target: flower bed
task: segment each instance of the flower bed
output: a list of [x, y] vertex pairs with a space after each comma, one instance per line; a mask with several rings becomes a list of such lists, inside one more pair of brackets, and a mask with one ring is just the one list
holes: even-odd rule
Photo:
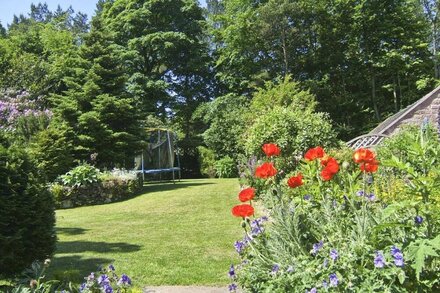
[[[87, 176], [82, 177], [74, 175], [73, 170], [65, 175], [61, 176], [61, 182], [53, 184], [50, 189], [55, 199], [58, 208], [70, 208], [74, 207], [108, 203], [120, 200], [131, 196], [140, 190], [142, 186], [142, 178], [133, 172], [117, 170], [101, 173], [99, 170], [95, 171], [89, 167], [87, 167]], [[86, 173], [82, 170], [81, 173]]]
[[[440, 272], [440, 263], [438, 255], [440, 251], [440, 218], [438, 214], [436, 191], [439, 187], [440, 179], [439, 161], [440, 147], [437, 139], [423, 130], [406, 143], [400, 157], [393, 156], [385, 157], [380, 161], [372, 150], [360, 149], [347, 157], [347, 151], [340, 151], [331, 155], [319, 146], [306, 152], [297, 169], [289, 174], [277, 169], [279, 151], [273, 146], [263, 146], [266, 157], [255, 169], [253, 178], [248, 181], [249, 187], [240, 192], [238, 200], [245, 202], [232, 208], [232, 215], [243, 219], [241, 224], [244, 229], [244, 237], [236, 242], [234, 246], [243, 261], [230, 268], [229, 274], [233, 282], [230, 286], [230, 291], [235, 291], [238, 283], [246, 290], [252, 292], [439, 292], [440, 286], [437, 276]], [[254, 210], [252, 202], [256, 199], [260, 199], [269, 214], [261, 218], [253, 219]], [[389, 199], [397, 197], [390, 196], [395, 185], [403, 186], [398, 201]]]

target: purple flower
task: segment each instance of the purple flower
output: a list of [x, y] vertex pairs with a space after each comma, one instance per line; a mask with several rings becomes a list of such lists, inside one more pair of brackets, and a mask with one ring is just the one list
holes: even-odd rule
[[259, 219], [253, 220], [251, 223], [251, 233], [254, 237], [259, 235], [260, 234], [264, 231], [263, 227], [260, 225], [264, 222], [263, 221], [260, 217]]
[[104, 275], [99, 276], [97, 281], [100, 286], [104, 286], [105, 285], [110, 284], [110, 281], [107, 275], [106, 274], [102, 274]]
[[233, 283], [229, 285], [228, 288], [229, 292], [235, 292], [237, 289], [237, 285], [234, 283]]
[[325, 280], [323, 280], [322, 284], [323, 288], [326, 288], [324, 289], [328, 288], [328, 282]]
[[87, 278], [87, 281], [94, 281], [95, 277], [93, 272], [91, 273], [90, 274]]
[[119, 286], [124, 285], [131, 285], [131, 280], [126, 274], [122, 274], [121, 278], [119, 279], [117, 283]]
[[311, 195], [308, 194], [304, 196], [304, 200], [308, 201], [311, 200]]
[[356, 193], [358, 197], [359, 196], [361, 196], [359, 197], [364, 196], [364, 194], [365, 194], [363, 190], [361, 190]]
[[420, 216], [418, 215], [414, 218], [415, 224], [420, 225], [422, 224], [423, 220], [424, 219]]
[[110, 271], [115, 271], [115, 268], [111, 263], [108, 268]]
[[288, 273], [290, 273], [294, 271], [293, 265], [292, 267], [291, 265], [289, 266], [288, 267], [286, 271]]
[[306, 293], [317, 293], [317, 290], [314, 286], [311, 290], [310, 288], [310, 291], [307, 291], [306, 289]]
[[236, 241], [234, 244], [235, 249], [237, 252], [237, 253], [241, 254], [244, 249], [246, 246], [246, 244], [244, 242], [240, 241]]
[[328, 265], [328, 260], [329, 259], [325, 258], [323, 263], [323, 267], [326, 268]]
[[330, 285], [331, 286], [336, 287], [338, 285], [339, 281], [336, 274], [334, 273], [333, 273], [329, 275]]
[[88, 284], [85, 283], [81, 284], [81, 285], [79, 289], [80, 292], [84, 291], [86, 289], [87, 285]]
[[337, 250], [335, 249], [331, 249], [330, 252], [330, 257], [333, 261], [337, 261], [336, 260], [339, 256]]
[[235, 273], [234, 266], [235, 265], [231, 264], [228, 274], [230, 278], [234, 278], [235, 277]]
[[373, 201], [376, 199], [375, 195], [372, 193], [368, 195], [367, 198], [368, 200]]
[[278, 272], [280, 268], [278, 264], [275, 264], [272, 266], [271, 273], [276, 274]]
[[391, 250], [391, 254], [394, 259], [394, 261], [395, 265], [399, 267], [403, 267], [404, 265], [403, 253], [402, 253], [400, 249], [399, 250], [396, 246], [392, 246]]
[[381, 251], [376, 251], [374, 261], [374, 266], [377, 268], [383, 268], [385, 265], [386, 264], [385, 259]]
[[109, 285], [105, 285], [103, 288], [105, 293], [113, 293], [113, 288]]
[[311, 253], [314, 255], [316, 255], [323, 246], [323, 244], [324, 244], [322, 240], [318, 243], [313, 244], [313, 248]]

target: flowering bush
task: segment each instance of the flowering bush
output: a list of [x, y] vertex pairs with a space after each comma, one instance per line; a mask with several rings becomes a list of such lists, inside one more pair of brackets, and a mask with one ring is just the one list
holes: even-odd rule
[[[250, 212], [237, 212], [243, 204], [233, 208], [232, 214], [242, 218], [245, 236], [233, 245], [242, 259], [241, 263], [230, 268], [229, 275], [233, 281], [229, 290], [235, 291], [238, 282], [243, 288], [252, 292], [345, 292], [349, 291], [364, 292], [432, 292], [440, 290], [440, 284], [437, 277], [440, 270], [438, 254], [440, 250], [440, 219], [432, 204], [434, 200], [431, 196], [439, 186], [440, 174], [437, 166], [440, 148], [427, 143], [422, 134], [417, 140], [407, 142], [412, 154], [405, 161], [395, 158], [381, 162], [372, 150], [360, 149], [354, 152], [350, 161], [343, 160], [326, 153], [324, 149], [317, 147], [309, 150], [295, 172], [285, 174], [281, 171], [277, 171], [274, 157], [270, 156], [256, 168], [254, 175], [255, 193], [259, 194], [268, 216], [251, 220], [253, 209], [251, 200], [245, 210]], [[386, 171], [400, 174], [406, 190], [413, 193], [413, 198], [398, 202], [383, 202], [382, 194], [388, 192], [380, 185], [376, 184]]]
[[17, 133], [23, 136], [24, 138], [29, 139], [31, 135], [43, 129], [47, 126], [49, 121], [52, 116], [52, 112], [48, 109], [44, 109], [42, 99], [41, 97], [31, 98], [29, 93], [25, 91], [17, 92], [9, 91], [7, 92], [0, 93], [0, 129], [8, 131], [14, 130]]

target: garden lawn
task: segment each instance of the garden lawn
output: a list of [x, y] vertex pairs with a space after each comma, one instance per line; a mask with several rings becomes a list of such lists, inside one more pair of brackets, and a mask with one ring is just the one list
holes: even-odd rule
[[227, 273], [231, 263], [238, 260], [232, 243], [242, 236], [239, 219], [232, 217], [230, 210], [237, 203], [238, 185], [237, 179], [205, 179], [201, 180], [184, 180], [175, 184], [169, 183], [158, 183], [146, 185], [142, 194], [126, 201], [103, 205], [76, 208], [56, 211], [58, 239], [57, 249], [49, 273], [49, 277], [74, 279], [77, 283], [100, 265], [114, 264], [118, 274], [125, 273], [131, 277], [137, 287], [148, 285], [223, 285], [228, 283]]

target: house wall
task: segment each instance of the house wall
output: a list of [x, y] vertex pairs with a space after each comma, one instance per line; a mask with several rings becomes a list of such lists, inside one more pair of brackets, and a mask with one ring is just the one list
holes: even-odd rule
[[402, 125], [410, 124], [421, 125], [426, 117], [427, 117], [431, 125], [435, 127], [440, 131], [440, 117], [439, 113], [440, 109], [440, 93], [435, 92], [433, 97], [418, 105], [416, 109], [410, 113], [401, 121], [394, 127], [389, 129], [387, 135], [392, 135], [399, 131]]

